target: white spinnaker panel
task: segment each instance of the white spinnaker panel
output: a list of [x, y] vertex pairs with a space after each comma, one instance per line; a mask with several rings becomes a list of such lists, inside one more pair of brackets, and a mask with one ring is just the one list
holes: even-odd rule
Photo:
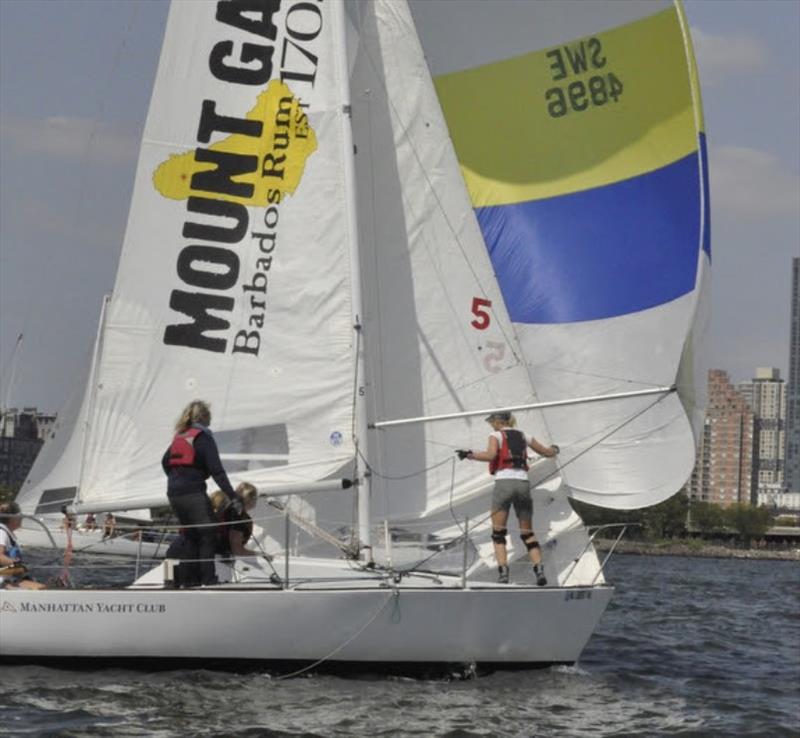
[[704, 254], [700, 260], [698, 287], [698, 302], [692, 328], [686, 340], [678, 371], [677, 382], [677, 390], [687, 415], [690, 420], [695, 438], [698, 444], [702, 433], [707, 397], [708, 356], [704, 344], [710, 319], [710, 262]]
[[[361, 253], [370, 412], [375, 421], [408, 418], [533, 402], [533, 394], [501, 296], [462, 179], [406, 3], [383, 1], [359, 5], [353, 15], [361, 38], [350, 86], [353, 103]], [[485, 448], [490, 429], [481, 417], [425, 423], [373, 432], [370, 441], [374, 519], [396, 519], [427, 515], [486, 490], [490, 479], [484, 465], [455, 461], [455, 448]], [[520, 414], [520, 424], [530, 431], [531, 414]]]
[[[195, 398], [211, 403], [213, 428], [230, 476], [260, 485], [318, 481], [351, 460], [354, 355], [341, 142], [343, 120], [330, 5], [288, 1], [262, 4], [258, 9], [226, 3], [176, 0], [172, 5], [142, 145], [130, 213], [113, 297], [109, 308], [80, 501], [91, 504], [166, 496], [160, 461], [182, 407]], [[242, 171], [214, 179], [209, 158], [222, 159]]]
[[[707, 190], [702, 119], [689, 38], [678, 5], [663, 1], [523, 2], [477, 3], [436, 0], [411, 4], [465, 181], [539, 401], [552, 401], [673, 385], [678, 375], [679, 363], [692, 331], [707, 265]], [[562, 447], [563, 476], [577, 499], [612, 508], [634, 508], [654, 504], [680, 490], [694, 465], [694, 440], [683, 403], [673, 395], [588, 404], [544, 412], [549, 436]]]

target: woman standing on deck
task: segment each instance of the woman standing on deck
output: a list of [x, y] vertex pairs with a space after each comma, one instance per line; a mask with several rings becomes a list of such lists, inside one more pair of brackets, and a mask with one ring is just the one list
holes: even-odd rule
[[540, 548], [532, 528], [533, 505], [528, 477], [527, 447], [544, 457], [553, 457], [559, 452], [558, 445], [544, 446], [534, 438], [529, 438], [521, 431], [515, 429], [516, 421], [512, 414], [507, 412], [495, 412], [484, 419], [494, 428], [489, 437], [486, 451], [458, 451], [459, 458], [489, 462], [489, 471], [496, 478], [492, 499], [491, 516], [493, 529], [492, 536], [497, 563], [500, 583], [508, 583], [509, 577], [506, 543], [507, 525], [510, 508], [513, 504], [519, 522], [520, 536], [527, 549], [539, 587], [548, 584], [544, 573]]
[[235, 510], [241, 510], [241, 500], [235, 493], [221, 463], [215, 440], [210, 430], [211, 414], [209, 406], [204, 402], [197, 400], [190, 403], [183, 412], [175, 427], [176, 435], [162, 458], [162, 466], [168, 477], [168, 499], [180, 523], [186, 527], [186, 544], [183, 550], [186, 560], [182, 565], [184, 586], [217, 584], [214, 559], [217, 543], [216, 519], [209, 499], [206, 493], [206, 479], [211, 476], [222, 491], [228, 495]]

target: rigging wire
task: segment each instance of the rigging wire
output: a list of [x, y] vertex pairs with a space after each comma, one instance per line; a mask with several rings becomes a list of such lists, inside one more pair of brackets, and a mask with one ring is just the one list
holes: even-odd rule
[[[556, 469], [541, 479], [538, 484], [543, 483], [562, 473], [563, 469], [576, 461], [612, 435], [620, 430], [660, 403], [670, 395], [664, 394], [611, 430], [605, 435], [562, 464], [556, 463]], [[467, 535], [462, 528], [462, 535], [455, 538], [444, 544], [440, 550], [434, 552], [409, 568], [398, 572], [402, 574], [411, 572], [430, 561], [442, 552], [461, 540]], [[477, 528], [491, 518], [491, 512], [478, 521], [473, 528]]]

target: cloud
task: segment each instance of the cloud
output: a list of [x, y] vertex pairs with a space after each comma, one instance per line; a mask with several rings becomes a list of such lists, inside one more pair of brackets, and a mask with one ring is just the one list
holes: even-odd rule
[[60, 117], [28, 120], [14, 117], [4, 117], [0, 123], [0, 134], [6, 147], [12, 151], [29, 155], [39, 155], [68, 160], [89, 160], [93, 162], [108, 165], [128, 164], [137, 159], [139, 144], [138, 135], [114, 128], [105, 123], [86, 118]]
[[789, 171], [775, 155], [758, 149], [735, 146], [710, 147], [709, 154], [711, 201], [712, 208], [735, 213], [740, 216], [756, 219], [782, 215], [800, 216], [800, 176], [796, 173]]
[[712, 85], [731, 75], [743, 72], [760, 70], [766, 67], [769, 56], [768, 48], [761, 42], [745, 35], [713, 35], [692, 27], [691, 32], [699, 71], [704, 85]]

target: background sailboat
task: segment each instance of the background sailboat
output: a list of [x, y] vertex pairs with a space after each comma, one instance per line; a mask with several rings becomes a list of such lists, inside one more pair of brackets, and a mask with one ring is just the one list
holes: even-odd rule
[[[65, 518], [62, 511], [75, 502], [81, 484], [89, 426], [89, 421], [97, 379], [96, 374], [98, 357], [101, 351], [106, 298], [103, 303], [96, 340], [87, 362], [83, 383], [78, 384], [57, 418], [16, 498], [23, 513], [37, 519], [25, 519], [16, 536], [24, 547], [65, 548], [69, 545], [68, 535], [63, 525]], [[163, 556], [168, 545], [160, 540], [164, 535], [148, 535], [148, 540], [139, 541], [133, 531], [150, 522], [151, 518], [149, 509], [126, 510], [111, 536], [105, 534], [102, 517], [93, 529], [87, 529], [82, 519], [76, 519], [72, 534], [71, 546], [77, 552], [125, 556]]]

